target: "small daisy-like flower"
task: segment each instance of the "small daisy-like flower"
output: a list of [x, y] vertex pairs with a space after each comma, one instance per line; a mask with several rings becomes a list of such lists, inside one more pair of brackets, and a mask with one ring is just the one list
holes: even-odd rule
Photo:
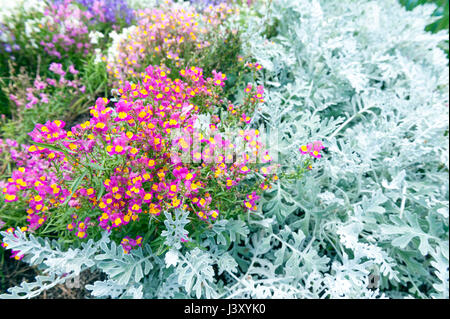
[[300, 149], [301, 154], [308, 154], [310, 152], [311, 148], [311, 146], [309, 145], [301, 145], [299, 151]]

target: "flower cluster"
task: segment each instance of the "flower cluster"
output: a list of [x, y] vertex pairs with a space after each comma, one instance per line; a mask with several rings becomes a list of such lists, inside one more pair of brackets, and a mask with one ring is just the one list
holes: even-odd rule
[[90, 221], [90, 217], [85, 217], [85, 219], [83, 220], [78, 220], [77, 221], [78, 217], [75, 213], [72, 216], [72, 222], [67, 225], [67, 230], [71, 232], [75, 230], [75, 235], [80, 238], [86, 238], [87, 234], [86, 230], [88, 226], [92, 226], [93, 225]]
[[89, 31], [89, 26], [94, 23], [94, 15], [88, 11], [84, 11], [69, 0], [59, 3], [51, 3], [44, 12], [44, 17], [38, 23], [39, 31], [32, 37], [42, 39], [39, 43], [49, 55], [60, 59], [68, 55], [68, 53], [86, 55], [90, 52], [91, 44], [88, 37]]
[[233, 7], [226, 1], [217, 1], [214, 3], [210, 3], [202, 12], [202, 20], [205, 22], [214, 26], [216, 26], [224, 21], [231, 15], [239, 14], [239, 9]]
[[[33, 23], [30, 17], [41, 16], [46, 6], [46, 2], [37, 0], [18, 0], [14, 1], [3, 1], [0, 10], [0, 54], [4, 51], [10, 60], [15, 60], [20, 52], [23, 48], [21, 45], [25, 42], [27, 49], [35, 44], [34, 39], [30, 38], [30, 27]], [[23, 39], [24, 34], [28, 39]]]
[[[103, 0], [54, 0], [50, 1], [39, 1], [37, 5], [23, 11], [23, 14], [18, 14], [8, 17], [7, 23], [0, 23], [0, 54], [3, 50], [10, 60], [25, 62], [48, 64], [49, 59], [61, 61], [68, 58], [79, 67], [83, 58], [95, 50], [101, 50], [103, 43], [98, 48], [98, 37], [104, 37], [103, 32], [111, 28], [118, 30], [125, 24], [129, 24], [133, 17], [133, 13], [124, 0], [107, 1]], [[29, 6], [27, 1], [19, 6], [23, 9]], [[37, 61], [36, 57], [38, 53], [42, 61]]]
[[299, 150], [301, 154], [308, 154], [313, 157], [316, 158], [320, 158], [323, 156], [319, 153], [324, 149], [323, 143], [319, 141], [315, 141], [315, 142], [300, 146]]
[[[69, 191], [58, 185], [60, 180], [52, 169], [52, 162], [47, 160], [53, 156], [49, 153], [47, 158], [34, 154], [30, 154], [28, 159], [23, 163], [24, 165], [15, 170], [12, 175], [8, 180], [2, 191], [6, 202], [14, 202], [20, 200], [26, 200], [28, 207], [27, 211], [28, 230], [35, 230], [44, 224], [47, 218], [47, 213], [50, 208], [56, 207], [64, 202], [65, 198], [69, 195]], [[62, 165], [61, 168], [66, 170], [70, 167], [66, 165]], [[28, 150], [34, 150], [35, 146], [33, 144]]]
[[[33, 154], [28, 151], [30, 147], [29, 145], [20, 145], [15, 141], [8, 139], [4, 141], [0, 138], [0, 158], [4, 164], [13, 163], [19, 167], [7, 181], [0, 180], [0, 186], [6, 202], [17, 201], [18, 199], [16, 194], [22, 189], [28, 185], [36, 187], [36, 195], [42, 196], [38, 190], [43, 181], [56, 181], [55, 176], [51, 173], [49, 160], [40, 156], [39, 154]], [[33, 230], [39, 228], [47, 218], [44, 213], [48, 208], [41, 207], [36, 215], [35, 210], [30, 207], [27, 211], [27, 219], [29, 222], [27, 229]], [[28, 201], [32, 207], [36, 207], [35, 200], [40, 198], [30, 197]]]
[[[227, 76], [215, 71], [212, 78], [205, 78], [202, 69], [194, 67], [183, 69], [175, 80], [169, 68], [148, 66], [138, 83], [127, 83], [117, 90], [118, 100], [112, 108], [109, 100], [99, 98], [90, 111], [91, 119], [74, 127], [69, 131], [64, 130], [65, 122], [55, 121], [37, 125], [30, 136], [37, 145], [33, 145], [27, 150], [32, 154], [48, 161], [49, 167], [45, 176], [25, 166], [15, 170], [3, 191], [6, 201], [11, 202], [26, 199], [29, 209], [30, 229], [36, 229], [43, 224], [52, 211], [66, 205], [79, 211], [66, 228], [70, 231], [76, 231], [76, 237], [85, 238], [90, 227], [95, 226], [111, 231], [139, 221], [142, 214], [157, 217], [161, 212], [179, 208], [190, 212], [201, 221], [210, 222], [216, 220], [231, 200], [224, 200], [224, 195], [242, 199], [242, 209], [256, 210], [258, 197], [257, 193], [266, 188], [249, 189], [240, 187], [241, 183], [249, 177], [261, 166], [259, 172], [264, 178], [264, 184], [268, 184], [273, 175], [274, 167], [270, 166], [271, 157], [260, 142], [258, 129], [241, 130], [234, 137], [221, 132], [220, 118], [215, 115], [207, 130], [198, 126], [198, 115], [205, 110], [212, 111], [219, 101], [217, 94]], [[141, 242], [127, 238], [122, 243], [125, 251]], [[250, 192], [245, 196], [244, 188]], [[89, 211], [89, 217], [82, 214]], [[97, 224], [90, 220], [95, 217]], [[261, 163], [256, 162], [261, 156]]]
[[131, 250], [137, 246], [141, 246], [142, 244], [143, 237], [142, 236], [138, 236], [134, 239], [131, 238], [127, 236], [123, 238], [121, 242], [121, 245], [125, 254], [128, 254]]
[[214, 6], [228, 1], [229, 0], [189, 0], [190, 3], [200, 5], [204, 7]]
[[251, 69], [258, 70], [262, 70], [263, 68], [261, 64], [257, 63], [254, 63], [248, 62], [244, 65], [247, 67]]
[[[85, 87], [81, 82], [77, 75], [80, 72], [75, 69], [73, 65], [69, 66], [68, 70], [69, 75], [63, 69], [61, 64], [57, 63], [51, 63], [49, 69], [49, 70], [59, 77], [55, 78], [47, 78], [43, 79], [38, 75], [30, 86], [21, 89], [17, 88], [12, 88], [9, 97], [11, 101], [13, 101], [17, 109], [17, 113], [19, 113], [24, 109], [30, 109], [34, 107], [38, 104], [48, 104], [52, 96], [52, 93], [56, 90], [62, 91], [64, 89], [68, 91], [67, 94], [72, 95], [85, 92]], [[21, 87], [24, 83], [20, 83]]]
[[244, 202], [245, 207], [250, 210], [254, 210], [255, 211], [257, 209], [256, 204], [257, 200], [261, 197], [257, 195], [256, 192], [252, 192], [252, 193], [247, 195], [246, 198], [246, 200]]
[[[134, 12], [128, 5], [127, 0], [74, 0], [75, 2], [80, 4], [97, 20], [101, 22], [108, 22], [113, 24], [117, 23], [119, 19], [124, 20], [126, 24], [130, 24], [134, 16]], [[59, 4], [64, 2], [67, 0], [54, 0], [54, 4]]]
[[228, 104], [227, 108], [230, 115], [234, 118], [238, 118], [238, 121], [245, 124], [251, 124], [251, 118], [250, 114], [254, 114], [253, 113], [257, 104], [264, 102], [263, 96], [264, 92], [264, 87], [261, 85], [256, 86], [256, 88], [250, 83], [248, 83], [244, 91], [245, 93], [244, 100], [242, 105]]
[[223, 5], [213, 7], [201, 14], [191, 7], [187, 8], [169, 2], [166, 6], [137, 11], [137, 25], [124, 30], [121, 36], [113, 34], [112, 37], [117, 39], [109, 50], [107, 60], [107, 69], [115, 84], [122, 85], [125, 80], [139, 75], [147, 65], [156, 63], [179, 69], [187, 64], [186, 58], [198, 56], [201, 50], [209, 46], [208, 35], [214, 27], [218, 26], [226, 17], [234, 12], [230, 7]]
[[[17, 163], [22, 163], [24, 159], [26, 159], [28, 155], [26, 151], [27, 147], [26, 145], [20, 145], [14, 140], [8, 138], [4, 140], [0, 138], [0, 158], [2, 163], [7, 163], [5, 162], [13, 161]], [[0, 180], [0, 186], [4, 183]], [[20, 166], [21, 164], [17, 164]]]
[[15, 35], [11, 32], [10, 32], [9, 28], [2, 23], [0, 23], [0, 52], [3, 51], [10, 53], [13, 51], [17, 51], [20, 50], [20, 46], [16, 43], [16, 39]]

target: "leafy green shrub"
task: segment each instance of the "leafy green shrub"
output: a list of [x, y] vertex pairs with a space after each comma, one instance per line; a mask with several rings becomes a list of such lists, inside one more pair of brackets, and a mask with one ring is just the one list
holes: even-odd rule
[[36, 78], [31, 78], [23, 67], [17, 73], [14, 64], [10, 63], [11, 75], [8, 79], [8, 87], [5, 80], [1, 81], [5, 85], [2, 89], [3, 93], [9, 97], [9, 109], [12, 117], [6, 121], [1, 128], [2, 134], [5, 138], [11, 138], [20, 143], [28, 142], [28, 135], [37, 123], [43, 123], [49, 120], [61, 119], [72, 123], [79, 115], [87, 113], [89, 104], [93, 102], [100, 93], [105, 92], [107, 87], [106, 69], [104, 64], [94, 64], [92, 59], [84, 65], [85, 69], [81, 71], [75, 69], [72, 64], [64, 71], [61, 64], [55, 63], [50, 64], [51, 76], [41, 77], [38, 70]]

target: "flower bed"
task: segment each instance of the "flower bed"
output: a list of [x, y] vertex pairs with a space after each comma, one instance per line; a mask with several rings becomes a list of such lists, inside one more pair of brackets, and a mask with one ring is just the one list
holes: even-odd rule
[[448, 298], [448, 59], [444, 49], [449, 31], [426, 32], [436, 8], [428, 4], [408, 11], [395, 1], [286, 0], [264, 1], [99, 1], [63, 0], [41, 4], [21, 3], [0, 21], [0, 65], [2, 118], [0, 128], [0, 181], [1, 191], [0, 224], [2, 254], [12, 262], [35, 267], [35, 281], [9, 285], [0, 272], [3, 298], [37, 298], [49, 290], [52, 298], [59, 287], [69, 287], [82, 276], [82, 293], [63, 295], [105, 298]]

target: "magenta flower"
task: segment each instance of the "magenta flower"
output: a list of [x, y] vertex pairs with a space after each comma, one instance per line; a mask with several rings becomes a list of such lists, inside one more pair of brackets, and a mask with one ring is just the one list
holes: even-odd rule
[[308, 154], [313, 157], [316, 158], [320, 158], [323, 156], [319, 153], [325, 148], [323, 145], [321, 141], [315, 141], [315, 142], [300, 146], [299, 150], [301, 154]]
[[225, 85], [224, 81], [227, 80], [227, 79], [226, 75], [221, 73], [222, 72], [217, 72], [214, 70], [213, 69], [212, 73], [214, 77], [213, 80], [214, 85], [221, 86], [223, 87]]
[[143, 237], [142, 236], [138, 236], [134, 239], [131, 238], [127, 236], [125, 237], [124, 237], [121, 243], [124, 253], [127, 254], [134, 248], [137, 246], [141, 246], [142, 244]]
[[307, 144], [309, 145], [302, 145], [299, 150], [300, 150], [301, 154], [308, 154], [310, 152], [311, 148], [311, 144]]

